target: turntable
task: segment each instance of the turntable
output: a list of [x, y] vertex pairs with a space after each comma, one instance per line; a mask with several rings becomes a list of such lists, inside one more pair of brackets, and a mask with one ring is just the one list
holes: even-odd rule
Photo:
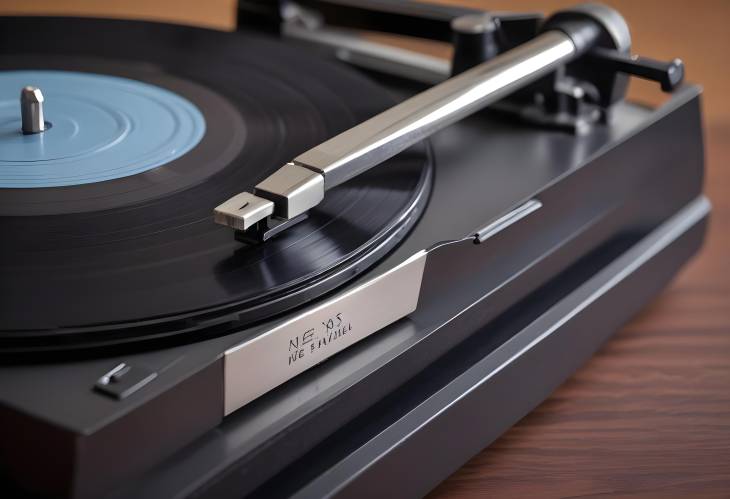
[[[703, 152], [699, 87], [683, 83], [683, 64], [632, 56], [628, 27], [617, 12], [599, 5], [582, 5], [547, 17], [397, 2], [328, 0], [292, 2], [240, 2], [237, 33], [139, 21], [37, 17], [0, 17], [0, 429], [0, 480], [16, 494], [57, 497], [184, 497], [421, 495], [545, 399], [619, 327], [657, 293], [701, 245], [710, 208], [702, 194]], [[451, 61], [381, 44], [361, 30], [390, 32], [453, 43]], [[630, 75], [657, 81], [668, 98], [656, 108], [624, 99]]]

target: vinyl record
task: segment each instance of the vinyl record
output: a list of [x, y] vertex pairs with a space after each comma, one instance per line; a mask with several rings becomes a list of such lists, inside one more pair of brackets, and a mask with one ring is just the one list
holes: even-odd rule
[[[11, 352], [97, 347], [175, 336], [193, 340], [234, 330], [305, 303], [357, 276], [393, 248], [416, 222], [427, 200], [431, 173], [427, 144], [420, 144], [364, 174], [328, 192], [324, 202], [310, 212], [309, 218], [262, 245], [250, 247], [234, 240], [232, 231], [212, 222], [212, 208], [240, 191], [248, 190], [297, 154], [395, 104], [386, 91], [359, 73], [279, 41], [251, 33], [228, 33], [156, 23], [91, 19], [0, 17], [0, 351]], [[18, 96], [22, 85], [37, 85], [44, 93], [47, 131], [34, 135], [21, 135]]]

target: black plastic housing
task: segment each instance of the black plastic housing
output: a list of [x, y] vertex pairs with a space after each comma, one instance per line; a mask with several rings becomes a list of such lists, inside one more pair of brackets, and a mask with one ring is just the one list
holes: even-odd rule
[[[4, 484], [41, 495], [86, 498], [113, 492], [119, 497], [152, 497], [208, 494], [212, 497], [241, 496], [255, 491], [342, 490], [365, 492], [368, 483], [386, 484], [392, 473], [426, 465], [429, 471], [417, 480], [388, 484], [408, 494], [424, 492], [538, 403], [665, 282], [700, 245], [704, 232], [704, 215], [680, 231], [657, 266], [649, 266], [629, 285], [581, 312], [585, 324], [600, 324], [574, 348], [542, 347], [542, 336], [534, 331], [534, 361], [513, 364], [510, 377], [471, 402], [500, 408], [478, 436], [451, 425], [448, 449], [443, 448], [439, 431], [411, 434], [400, 420], [421, 405], [404, 395], [425, 396], [452, 382], [481, 360], [452, 352], [467, 350], [489, 362], [491, 352], [503, 351], [524, 330], [510, 322], [515, 318], [535, 318], [611, 265], [702, 194], [703, 154], [699, 88], [687, 86], [656, 110], [620, 102], [615, 120], [582, 137], [512, 124], [484, 112], [433, 136], [436, 166], [433, 191], [425, 214], [405, 241], [361, 280], [385, 271], [419, 250], [436, 247], [430, 256], [417, 311], [223, 419], [222, 404], [222, 351], [272, 326], [267, 324], [229, 336], [171, 348], [119, 356], [30, 365], [0, 366], [0, 460]], [[120, 362], [143, 366], [158, 373], [157, 379], [120, 401], [93, 391], [97, 378]], [[541, 201], [542, 208], [478, 245], [473, 236], [493, 221], [531, 198]], [[358, 449], [381, 445], [383, 429], [403, 445], [364, 455]], [[531, 379], [537, 376], [545, 382], [516, 396], [511, 379]], [[368, 476], [366, 481], [350, 480], [329, 471], [347, 465], [355, 477]], [[426, 447], [444, 459], [418, 460]], [[417, 410], [421, 416], [437, 408], [428, 404]], [[457, 420], [470, 415], [469, 408], [456, 413]], [[278, 476], [297, 476], [285, 484]], [[408, 91], [393, 82], [392, 91]], [[569, 343], [575, 330], [565, 329]], [[562, 305], [557, 313], [572, 314]]]

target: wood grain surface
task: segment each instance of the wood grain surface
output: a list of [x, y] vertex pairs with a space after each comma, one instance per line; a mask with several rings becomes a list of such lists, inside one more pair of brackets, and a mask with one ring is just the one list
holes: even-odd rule
[[[654, 302], [604, 346], [601, 351], [539, 407], [433, 491], [430, 499], [478, 497], [730, 497], [730, 266], [727, 255], [730, 250], [730, 94], [730, 2], [721, 0], [670, 1], [652, 0], [609, 0], [627, 19], [631, 27], [635, 53], [665, 59], [680, 57], [685, 61], [689, 80], [703, 84], [707, 151], [706, 191], [714, 206], [708, 240], [702, 252]], [[0, 0], [0, 12], [66, 13], [159, 19], [229, 29], [234, 27], [234, 0], [111, 0], [100, 2], [94, 0]], [[496, 10], [550, 11], [576, 3], [562, 0], [515, 0], [475, 1], [461, 0], [454, 3]], [[662, 97], [653, 84], [632, 82], [631, 98], [655, 103]]]

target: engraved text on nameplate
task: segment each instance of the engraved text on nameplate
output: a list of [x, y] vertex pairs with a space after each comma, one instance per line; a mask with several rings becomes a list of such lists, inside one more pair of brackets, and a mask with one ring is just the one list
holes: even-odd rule
[[229, 414], [249, 402], [338, 352], [412, 312], [416, 309], [426, 257], [426, 252], [419, 252], [395, 268], [356, 287], [332, 298], [310, 310], [252, 339], [242, 343], [226, 351], [224, 362], [225, 414]]

